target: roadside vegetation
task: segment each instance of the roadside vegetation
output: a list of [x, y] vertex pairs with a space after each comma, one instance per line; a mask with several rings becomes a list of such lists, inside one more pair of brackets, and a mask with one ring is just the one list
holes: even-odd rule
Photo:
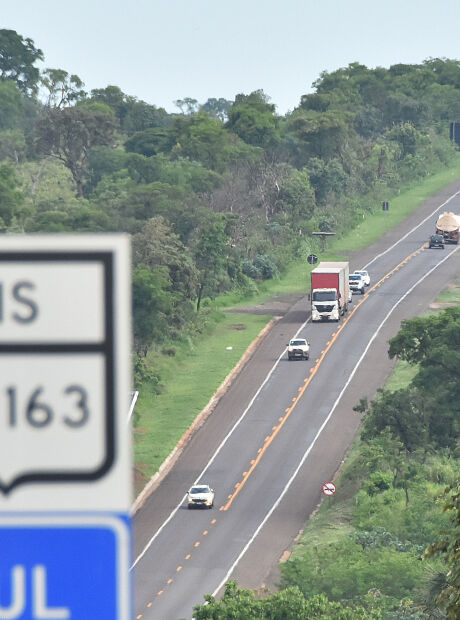
[[389, 343], [389, 355], [399, 360], [392, 377], [373, 402], [362, 401], [355, 406], [356, 413], [364, 415], [361, 433], [352, 446], [336, 482], [337, 490], [334, 496], [325, 498], [319, 510], [308, 522], [289, 559], [281, 564], [281, 580], [278, 593], [244, 591], [231, 581], [221, 601], [206, 597], [208, 604], [195, 608], [195, 618], [288, 618], [293, 620], [307, 618], [368, 618], [425, 620], [460, 617], [460, 574], [459, 551], [460, 501], [460, 399], [459, 375], [460, 361], [460, 280], [441, 294], [437, 302], [443, 309], [403, 322], [401, 330]]

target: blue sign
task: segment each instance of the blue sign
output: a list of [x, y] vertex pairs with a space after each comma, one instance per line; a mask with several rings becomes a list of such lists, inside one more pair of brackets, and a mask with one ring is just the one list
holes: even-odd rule
[[20, 515], [0, 518], [0, 620], [53, 620], [58, 619], [81, 620], [129, 620], [131, 616], [131, 592], [129, 572], [131, 535], [129, 517], [87, 515], [64, 516], [54, 515], [25, 517]]

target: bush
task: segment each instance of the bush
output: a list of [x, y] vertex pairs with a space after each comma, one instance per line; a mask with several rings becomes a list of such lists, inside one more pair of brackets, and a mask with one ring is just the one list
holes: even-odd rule
[[370, 475], [369, 479], [365, 487], [366, 492], [370, 495], [375, 495], [389, 489], [391, 487], [393, 478], [392, 474], [388, 472], [376, 471]]
[[420, 562], [418, 553], [399, 552], [389, 547], [368, 547], [364, 549], [348, 537], [344, 538], [334, 544], [305, 549], [301, 557], [295, 558], [281, 565], [282, 586], [297, 585], [307, 597], [322, 592], [332, 600], [352, 599], [367, 594], [370, 590], [378, 589], [382, 594], [400, 599], [411, 595], [423, 572], [424, 565]]
[[242, 270], [245, 275], [255, 280], [266, 280], [271, 279], [278, 275], [278, 269], [274, 261], [266, 255], [257, 255], [253, 261], [247, 260], [243, 261]]
[[134, 385], [137, 390], [145, 383], [148, 383], [151, 390], [156, 394], [160, 394], [162, 390], [161, 378], [147, 365], [144, 358], [134, 353], [133, 360], [133, 365]]

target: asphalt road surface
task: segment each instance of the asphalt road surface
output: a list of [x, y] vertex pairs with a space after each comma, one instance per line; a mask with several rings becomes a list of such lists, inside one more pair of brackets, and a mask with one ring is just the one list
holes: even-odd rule
[[[321, 501], [321, 484], [333, 479], [359, 426], [359, 415], [352, 410], [362, 397], [372, 398], [390, 373], [393, 363], [387, 358], [388, 340], [397, 333], [402, 320], [423, 313], [441, 290], [458, 277], [460, 266], [460, 246], [449, 245], [443, 250], [426, 248], [428, 236], [433, 233], [438, 211], [450, 210], [460, 214], [460, 180], [428, 201], [403, 223], [364, 251], [350, 257], [350, 269], [367, 268], [372, 278], [365, 296], [355, 295], [348, 313], [339, 323], [309, 323], [307, 298], [299, 300], [270, 331], [206, 422], [193, 437], [173, 468], [136, 514], [134, 521], [134, 548], [135, 619], [164, 620], [192, 618], [194, 605], [202, 603], [204, 594], [220, 595], [227, 579], [236, 579], [241, 587], [259, 588], [276, 582], [277, 564], [284, 552], [289, 549], [305, 522]], [[197, 481], [209, 483], [216, 493], [214, 510], [187, 510], [184, 493]], [[310, 361], [288, 361], [285, 353], [287, 340], [297, 334], [311, 342]]]

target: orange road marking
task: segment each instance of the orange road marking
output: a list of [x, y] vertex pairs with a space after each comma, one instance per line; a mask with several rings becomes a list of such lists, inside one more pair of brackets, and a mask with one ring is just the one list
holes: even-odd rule
[[225, 511], [229, 509], [233, 501], [244, 486], [266, 451], [293, 411], [303, 395], [329, 350], [331, 349], [335, 341], [348, 322], [360, 306], [368, 297], [370, 292], [374, 290], [380, 283], [391, 275], [404, 264], [420, 252], [424, 246], [422, 246], [410, 255], [369, 289], [359, 302], [354, 307], [338, 328], [333, 334], [331, 339], [327, 344], [326, 348], [322, 351], [319, 359], [317, 359], [314, 367], [310, 369], [310, 376], [306, 379], [303, 387], [299, 388], [299, 392], [298, 396], [292, 399], [293, 404], [290, 408], [285, 410], [286, 414], [279, 426], [275, 427], [272, 435], [265, 438], [263, 447], [258, 449], [258, 457], [253, 461], [251, 461], [251, 467], [248, 472], [244, 475], [242, 481], [235, 484], [236, 490], [232, 495], [228, 497], [228, 502], [220, 509]]
[[182, 566], [178, 566], [176, 570], [176, 572], [180, 572], [182, 570]]
[[161, 590], [157, 593], [159, 597], [160, 596], [164, 593], [164, 590]]
[[173, 581], [173, 580], [171, 577], [167, 582], [168, 585], [172, 583]]
[[191, 555], [192, 554], [187, 554], [185, 557], [186, 560], [190, 559]]
[[204, 537], [205, 536], [209, 533], [208, 532], [206, 529], [203, 533]]
[[149, 602], [147, 605], [147, 607], [151, 607], [152, 606], [152, 602]]
[[214, 519], [216, 518], [212, 519], [211, 523], [213, 524], [216, 523], [216, 519]]
[[199, 541], [194, 544], [195, 547], [199, 547], [200, 543]]

